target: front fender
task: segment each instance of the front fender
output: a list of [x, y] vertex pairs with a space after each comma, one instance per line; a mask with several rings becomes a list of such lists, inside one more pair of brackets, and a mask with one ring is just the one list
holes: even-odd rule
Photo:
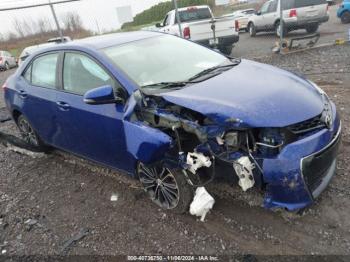
[[172, 144], [172, 138], [159, 130], [145, 125], [141, 122], [137, 121], [134, 122], [124, 121], [124, 130], [126, 142], [127, 150], [135, 159], [142, 162], [146, 164], [154, 162], [160, 160], [164, 158], [164, 154], [169, 150]]

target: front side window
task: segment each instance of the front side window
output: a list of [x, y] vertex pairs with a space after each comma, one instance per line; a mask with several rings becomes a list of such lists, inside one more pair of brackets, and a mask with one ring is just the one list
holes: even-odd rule
[[265, 3], [263, 6], [262, 6], [260, 11], [262, 14], [267, 13], [269, 8], [270, 2]]
[[148, 85], [163, 82], [185, 81], [206, 69], [226, 63], [228, 58], [216, 52], [202, 46], [174, 36], [166, 35], [153, 37], [137, 41], [130, 42], [126, 44], [109, 47], [102, 50], [113, 63], [122, 70], [135, 82], [140, 86]]
[[59, 54], [57, 53], [53, 53], [55, 54], [51, 54], [40, 56], [39, 58], [35, 59], [32, 65], [32, 70], [31, 81], [33, 85], [42, 87], [51, 88], [53, 89], [56, 88], [56, 75], [57, 63]]
[[64, 90], [77, 94], [83, 95], [88, 91], [94, 88], [100, 87], [105, 85], [109, 85], [114, 86], [114, 82], [107, 72], [99, 65], [93, 60], [86, 56], [82, 54], [76, 53], [66, 53], [65, 56], [64, 61], [63, 78]]

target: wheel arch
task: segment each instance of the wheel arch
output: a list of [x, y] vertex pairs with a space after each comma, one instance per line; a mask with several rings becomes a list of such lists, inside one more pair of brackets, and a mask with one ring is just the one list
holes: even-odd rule
[[15, 122], [17, 122], [19, 116], [22, 115], [22, 112], [16, 108], [12, 110], [12, 116]]

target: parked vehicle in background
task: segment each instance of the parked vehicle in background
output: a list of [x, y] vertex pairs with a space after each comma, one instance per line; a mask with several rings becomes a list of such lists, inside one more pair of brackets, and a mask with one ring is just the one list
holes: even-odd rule
[[345, 24], [350, 23], [350, 0], [344, 0], [340, 6], [339, 7], [337, 11], [337, 15], [341, 20], [341, 22]]
[[56, 38], [52, 38], [47, 41], [47, 43], [26, 47], [22, 52], [19, 57], [18, 61], [18, 65], [20, 66], [30, 54], [43, 48], [49, 47], [54, 45], [68, 42], [72, 41], [70, 37], [66, 36], [63, 37], [63, 42], [62, 39], [60, 37]]
[[[314, 33], [317, 31], [320, 24], [328, 21], [329, 19], [328, 5], [326, 0], [289, 0], [287, 1], [282, 1], [283, 5], [283, 19], [284, 23], [283, 30], [283, 35], [287, 34], [290, 31], [301, 29], [306, 29], [307, 33]], [[270, 31], [275, 31], [278, 37], [281, 32], [280, 21], [280, 1], [276, 0], [270, 0], [263, 5], [256, 15], [254, 15], [249, 18], [248, 27], [250, 36], [254, 37], [257, 32]]]
[[212, 183], [217, 178], [240, 187], [242, 194], [254, 187], [265, 192], [264, 207], [272, 209], [281, 208], [295, 211], [312, 204], [330, 182], [337, 169], [337, 154], [341, 136], [341, 121], [335, 105], [323, 90], [312, 82], [293, 73], [252, 61], [229, 57], [182, 38], [162, 33], [141, 31], [87, 38], [63, 45], [56, 45], [32, 54], [15, 74], [10, 77], [3, 86], [6, 105], [26, 142], [37, 149], [44, 150], [50, 145], [116, 169], [125, 171], [139, 180], [152, 201], [163, 208], [181, 212], [187, 211], [196, 188]]
[[[239, 41], [239, 29], [238, 22], [232, 17], [226, 17], [214, 18], [210, 7], [206, 5], [200, 6], [193, 6], [178, 9], [184, 38], [201, 44], [210, 47], [218, 48], [223, 54], [231, 54], [232, 50], [234, 44]], [[156, 25], [160, 32], [163, 32], [175, 35], [180, 36], [175, 9], [166, 14], [163, 22]]]
[[17, 62], [15, 57], [10, 53], [7, 51], [1, 51], [0, 49], [0, 70], [8, 70], [12, 68], [17, 66]]
[[240, 10], [236, 11], [232, 14], [234, 18], [234, 19], [238, 21], [239, 27], [240, 30], [244, 30], [248, 32], [248, 27], [249, 17], [256, 14], [256, 13], [255, 9], [243, 9], [245, 10]]

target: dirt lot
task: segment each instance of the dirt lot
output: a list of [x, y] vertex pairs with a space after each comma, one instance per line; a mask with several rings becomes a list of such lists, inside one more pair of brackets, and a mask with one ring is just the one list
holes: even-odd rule
[[[160, 210], [150, 202], [139, 187], [137, 182], [123, 175], [101, 168], [70, 155], [57, 152], [47, 155], [27, 155], [18, 153], [0, 144], [0, 253], [12, 255], [55, 254], [103, 255], [168, 254], [246, 254], [265, 255], [288, 254], [298, 255], [305, 254], [325, 254], [350, 255], [350, 121], [350, 46], [339, 46], [309, 51], [302, 54], [295, 54], [283, 57], [277, 56], [261, 59], [265, 62], [306, 74], [322, 86], [336, 103], [342, 116], [344, 128], [337, 175], [331, 184], [314, 205], [301, 216], [284, 212], [274, 212], [263, 209], [260, 205], [262, 197], [256, 192], [242, 193], [239, 189], [224, 185], [211, 186], [210, 191], [215, 195], [216, 205], [203, 224], [190, 214], [178, 215]], [[14, 125], [10, 122], [0, 125], [0, 131], [15, 133]], [[84, 237], [70, 245], [67, 240], [85, 233]], [[111, 194], [118, 194], [117, 202], [110, 202]], [[2, 84], [8, 72], [0, 74], [0, 84]], [[4, 115], [4, 109], [0, 109], [0, 117]], [[0, 108], [4, 104], [0, 99]]]

